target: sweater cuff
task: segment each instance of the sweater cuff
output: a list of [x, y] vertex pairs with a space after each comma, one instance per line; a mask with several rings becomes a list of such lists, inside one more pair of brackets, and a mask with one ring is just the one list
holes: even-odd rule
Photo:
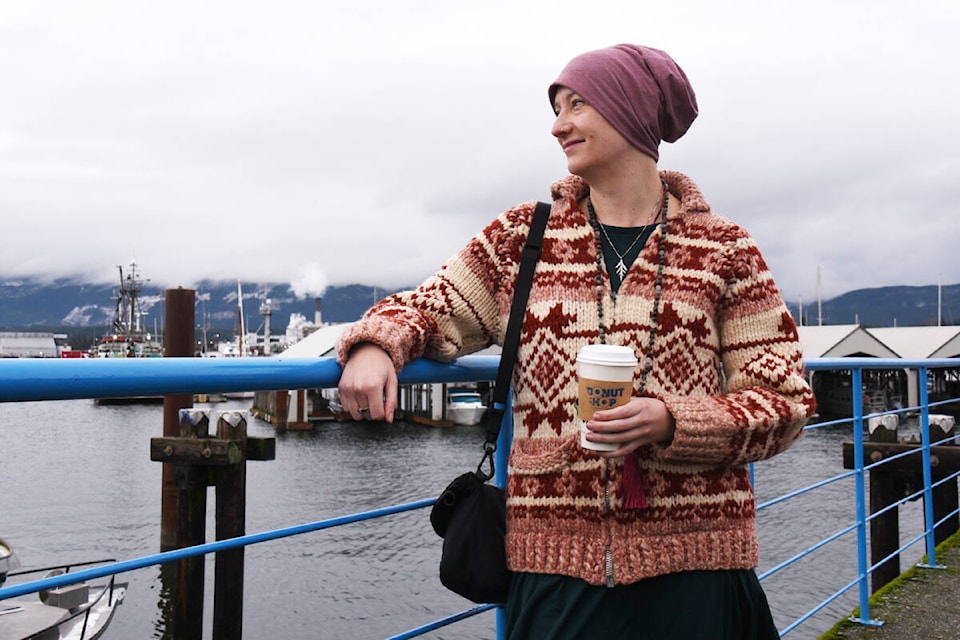
[[405, 357], [404, 341], [396, 323], [373, 316], [361, 320], [355, 323], [342, 334], [337, 344], [337, 360], [341, 367], [345, 365], [349, 357], [351, 349], [361, 343], [372, 343], [381, 347], [390, 357], [396, 372], [400, 372], [407, 361]]
[[663, 395], [659, 397], [665, 404], [676, 424], [672, 442], [657, 447], [659, 457], [667, 459], [682, 460], [720, 461], [731, 457], [729, 449], [732, 439], [732, 424], [722, 407], [710, 397], [695, 397], [676, 395]]

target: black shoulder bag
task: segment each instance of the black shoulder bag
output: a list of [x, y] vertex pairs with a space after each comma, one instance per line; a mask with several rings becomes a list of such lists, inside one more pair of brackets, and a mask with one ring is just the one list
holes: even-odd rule
[[[487, 483], [495, 474], [494, 456], [504, 414], [520, 337], [520, 331], [536, 264], [540, 256], [544, 231], [550, 211], [550, 204], [538, 202], [523, 251], [493, 395], [493, 403], [485, 412], [481, 422], [485, 432], [484, 454], [476, 470], [459, 476], [443, 491], [431, 511], [430, 520], [435, 532], [444, 539], [439, 571], [441, 584], [476, 603], [502, 603], [506, 601], [511, 575], [507, 567], [505, 543], [506, 525], [506, 503], [504, 489]], [[482, 470], [487, 463], [489, 471]]]

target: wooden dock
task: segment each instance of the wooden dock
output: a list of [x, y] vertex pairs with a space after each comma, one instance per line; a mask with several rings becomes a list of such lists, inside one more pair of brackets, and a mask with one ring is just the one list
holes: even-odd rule
[[[914, 566], [873, 595], [870, 602], [871, 619], [884, 622], [881, 626], [870, 626], [843, 620], [829, 632], [821, 636], [819, 640], [955, 640], [960, 637], [960, 601], [956, 598], [960, 591], [960, 533], [956, 533], [936, 548], [936, 562], [943, 569]], [[851, 612], [851, 617], [859, 617], [859, 610]], [[927, 563], [925, 557], [921, 564]]]

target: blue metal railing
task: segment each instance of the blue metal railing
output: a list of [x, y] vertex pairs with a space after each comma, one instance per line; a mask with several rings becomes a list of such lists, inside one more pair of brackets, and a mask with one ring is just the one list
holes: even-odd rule
[[[936, 565], [935, 540], [935, 528], [948, 519], [958, 516], [958, 509], [946, 515], [939, 521], [934, 523], [933, 515], [932, 476], [929, 422], [931, 405], [927, 395], [929, 370], [935, 368], [960, 369], [960, 359], [947, 359], [818, 358], [806, 360], [807, 370], [811, 372], [837, 370], [851, 371], [851, 384], [852, 418], [808, 426], [807, 430], [847, 423], [853, 424], [853, 470], [838, 474], [817, 484], [800, 490], [798, 494], [826, 486], [852, 476], [855, 481], [855, 518], [853, 524], [824, 539], [785, 562], [760, 575], [761, 581], [785, 566], [801, 560], [812, 552], [855, 530], [857, 541], [857, 576], [797, 619], [781, 631], [781, 638], [787, 635], [854, 587], [858, 589], [859, 617], [850, 619], [866, 625], [878, 626], [884, 623], [871, 617], [869, 579], [873, 571], [890, 559], [906, 550], [921, 539], [925, 541], [928, 562], [920, 566], [927, 568], [943, 568]], [[866, 472], [908, 455], [916, 455], [916, 451], [909, 451], [867, 465], [864, 456], [863, 372], [868, 369], [898, 370], [916, 369], [919, 405], [870, 415], [874, 417], [919, 410], [921, 443], [919, 450], [922, 460], [923, 486], [921, 490], [902, 498], [882, 511], [867, 515], [867, 499]], [[892, 553], [871, 566], [867, 559], [869, 534], [867, 524], [884, 513], [920, 496], [924, 497], [925, 525], [923, 533], [902, 545]], [[782, 500], [785, 496], [757, 506], [759, 512]], [[957, 478], [960, 474], [954, 473], [936, 483], [941, 484]], [[956, 436], [942, 440], [937, 444], [947, 444], [956, 441]], [[957, 397], [932, 405], [936, 406], [958, 401]]]
[[[0, 402], [7, 402], [193, 393], [200, 388], [205, 392], [331, 388], [337, 385], [341, 369], [332, 358], [203, 359], [198, 358], [71, 360], [20, 359], [0, 360]], [[932, 488], [957, 476], [932, 482], [927, 381], [930, 369], [960, 367], [957, 359], [927, 359], [825, 358], [807, 360], [807, 371], [851, 370], [853, 418], [807, 426], [810, 430], [847, 422], [853, 425], [854, 469], [757, 505], [758, 513], [851, 477], [855, 480], [854, 522], [760, 574], [761, 581], [854, 531], [857, 538], [857, 575], [853, 579], [780, 631], [783, 638], [849, 591], [858, 587], [860, 616], [857, 621], [867, 624], [881, 624], [870, 617], [869, 576], [883, 561], [871, 567], [867, 561], [868, 522], [882, 513], [866, 514], [866, 472], [895, 458], [867, 466], [863, 453], [863, 427], [862, 382], [864, 369], [915, 369], [918, 375], [919, 406], [900, 409], [920, 411], [923, 488], [889, 508], [922, 496], [925, 504], [925, 532], [898, 548], [898, 554], [922, 539], [926, 543], [927, 567], [936, 567], [934, 528], [941, 523], [933, 521]], [[42, 580], [0, 588], [0, 600], [191, 557], [432, 506], [434, 497], [366, 512], [194, 546], [100, 566]], [[400, 383], [463, 382], [495, 379], [498, 356], [468, 356], [448, 365], [422, 360], [411, 363], [400, 373]], [[503, 608], [487, 605], [474, 607], [393, 637], [409, 639], [496, 607], [498, 636], [502, 638]], [[508, 410], [497, 454], [497, 484], [504, 487], [511, 429]]]

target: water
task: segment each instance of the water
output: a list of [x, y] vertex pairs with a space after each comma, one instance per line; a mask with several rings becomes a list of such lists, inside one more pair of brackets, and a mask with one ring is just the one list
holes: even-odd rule
[[[89, 400], [0, 404], [0, 535], [12, 543], [25, 567], [110, 557], [125, 560], [159, 552], [161, 463], [149, 461], [149, 438], [162, 435], [162, 409], [158, 406], [96, 406]], [[244, 637], [257, 639], [384, 638], [467, 608], [469, 603], [440, 586], [436, 573], [441, 541], [429, 526], [427, 509], [251, 546], [245, 556]], [[454, 476], [475, 467], [481, 455], [482, 434], [474, 426], [438, 429], [408, 424], [321, 423], [313, 432], [278, 433], [267, 423], [250, 420], [248, 434], [277, 438], [276, 460], [247, 463], [247, 533], [261, 532], [435, 496]], [[847, 481], [760, 513], [761, 572], [850, 523], [854, 506], [853, 480]], [[856, 576], [855, 539], [850, 534], [794, 568], [783, 571], [763, 582], [780, 629]], [[756, 467], [758, 500], [762, 501], [842, 472], [841, 444], [850, 431], [834, 428], [807, 434], [792, 450]], [[105, 639], [162, 638], [160, 567], [152, 567], [120, 575], [131, 586], [107, 634]], [[495, 616], [489, 612], [424, 636], [433, 640], [494, 638]], [[812, 639], [850, 612], [857, 604], [856, 589], [787, 638]], [[922, 528], [920, 501], [901, 510], [902, 541]], [[207, 558], [205, 638], [210, 636], [212, 614], [213, 556]], [[213, 489], [208, 496], [207, 539], [213, 540]], [[919, 545], [904, 555], [903, 569], [923, 554]], [[218, 410], [249, 408], [237, 401], [209, 406]]]

